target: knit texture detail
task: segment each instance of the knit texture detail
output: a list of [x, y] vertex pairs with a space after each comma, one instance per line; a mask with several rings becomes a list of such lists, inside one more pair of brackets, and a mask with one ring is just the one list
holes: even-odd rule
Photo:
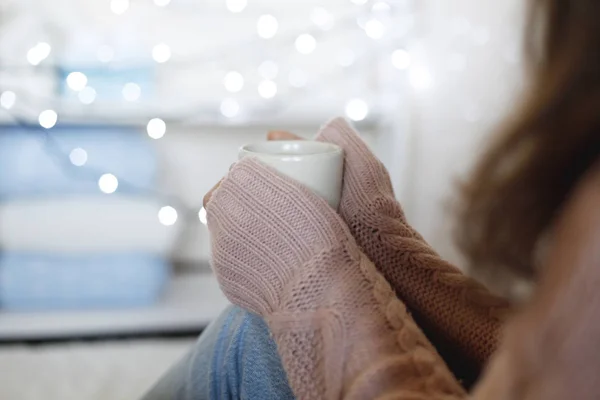
[[232, 302], [262, 316], [266, 320], [273, 335], [291, 386], [298, 399], [422, 399], [435, 400], [464, 398], [465, 393], [428, 340], [412, 319], [386, 280], [360, 249], [351, 233], [339, 215], [323, 200], [306, 188], [250, 157], [236, 164], [213, 195], [207, 207], [212, 249], [212, 263], [222, 289]]
[[[339, 211], [362, 250], [375, 264], [394, 289], [399, 298], [403, 301], [437, 348], [450, 347], [448, 353], [459, 359], [445, 360], [462, 371], [454, 371], [458, 377], [474, 380], [485, 363], [496, 348], [501, 325], [509, 309], [508, 301], [493, 295], [485, 288], [474, 280], [464, 275], [459, 269], [442, 259], [408, 223], [400, 205], [395, 199], [389, 174], [384, 166], [373, 154], [346, 120], [338, 118], [325, 125], [317, 136], [317, 140], [333, 143], [344, 149], [346, 158], [342, 199]], [[466, 367], [473, 371], [463, 371]]]

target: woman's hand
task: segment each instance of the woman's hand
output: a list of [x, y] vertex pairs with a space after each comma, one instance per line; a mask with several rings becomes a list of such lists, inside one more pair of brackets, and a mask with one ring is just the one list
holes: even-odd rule
[[303, 138], [288, 131], [274, 130], [267, 133], [267, 139], [271, 141], [292, 140], [304, 140]]

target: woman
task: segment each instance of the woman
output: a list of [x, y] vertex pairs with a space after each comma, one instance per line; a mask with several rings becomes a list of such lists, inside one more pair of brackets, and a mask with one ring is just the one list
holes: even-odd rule
[[598, 0], [532, 0], [532, 28], [528, 40], [533, 79], [530, 95], [514, 121], [481, 160], [464, 192], [465, 196], [458, 240], [474, 270], [504, 272], [537, 281], [533, 296], [503, 327], [503, 338], [497, 345], [498, 331], [509, 307], [439, 258], [405, 220], [400, 205], [395, 202], [386, 170], [342, 119], [334, 121], [324, 128], [318, 138], [342, 146], [347, 154], [342, 201], [338, 214], [306, 189], [253, 160], [239, 161], [217, 188], [206, 196], [213, 251], [213, 264], [223, 290], [236, 307], [202, 336], [193, 354], [151, 391], [147, 398], [176, 398], [327, 399], [465, 399], [466, 391], [457, 378], [468, 387], [493, 352], [488, 368], [471, 395], [476, 399], [600, 399], [598, 339], [600, 335], [600, 295], [596, 287], [600, 280], [600, 210], [600, 28], [594, 18], [600, 14]]

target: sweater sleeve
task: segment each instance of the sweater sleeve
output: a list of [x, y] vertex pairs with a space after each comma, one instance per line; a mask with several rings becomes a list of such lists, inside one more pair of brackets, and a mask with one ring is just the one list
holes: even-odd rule
[[457, 377], [464, 380], [467, 386], [473, 383], [482, 367], [495, 349], [501, 322], [508, 309], [508, 302], [489, 293], [485, 288], [463, 274], [459, 269], [442, 259], [407, 222], [401, 207], [395, 199], [388, 173], [384, 166], [371, 152], [357, 134], [344, 119], [340, 118], [331, 122], [322, 129], [316, 139], [337, 144], [345, 150], [346, 162], [343, 191], [340, 212], [358, 244], [388, 281], [430, 339], [448, 363]]
[[412, 319], [389, 285], [373, 264], [360, 250], [346, 225], [328, 204], [307, 189], [254, 160], [246, 159], [236, 164], [213, 195], [207, 207], [212, 249], [212, 263], [222, 289], [232, 302], [262, 316], [266, 320], [273, 335], [291, 386], [298, 399], [363, 399], [456, 400], [464, 397], [464, 392], [435, 350]]

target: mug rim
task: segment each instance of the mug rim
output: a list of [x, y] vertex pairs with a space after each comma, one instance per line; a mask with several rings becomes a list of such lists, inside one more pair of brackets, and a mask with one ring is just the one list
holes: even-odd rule
[[[244, 145], [240, 148], [240, 152], [246, 153], [248, 155], [255, 155], [263, 157], [272, 157], [276, 158], [287, 157], [317, 157], [337, 155], [344, 151], [341, 147], [331, 143], [315, 141], [299, 140], [285, 140], [283, 141], [269, 141]], [[317, 152], [295, 153], [281, 153], [275, 154], [264, 151], [260, 151], [255, 147], [265, 146], [274, 147], [278, 145], [282, 146], [287, 145], [293, 145], [291, 144], [302, 146], [304, 143], [314, 147], [319, 147], [323, 150]]]

